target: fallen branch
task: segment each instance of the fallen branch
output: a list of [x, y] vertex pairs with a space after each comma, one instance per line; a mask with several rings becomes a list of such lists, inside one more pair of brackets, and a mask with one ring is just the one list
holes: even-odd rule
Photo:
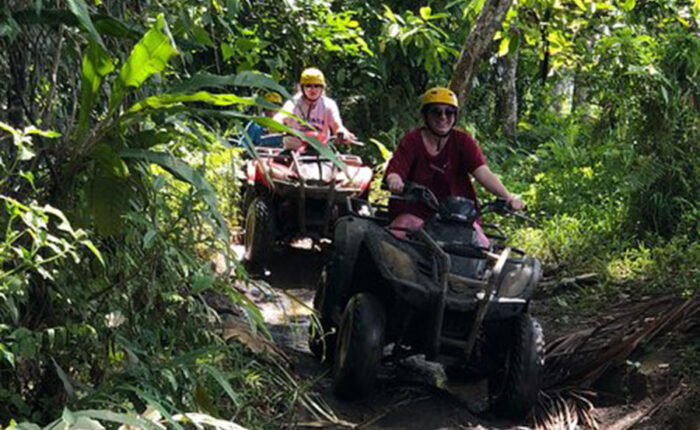
[[562, 294], [573, 290], [596, 285], [600, 282], [601, 278], [598, 273], [587, 273], [573, 277], [565, 278], [558, 281], [554, 279], [543, 281], [539, 284], [541, 288], [536, 292], [536, 298], [550, 297]]

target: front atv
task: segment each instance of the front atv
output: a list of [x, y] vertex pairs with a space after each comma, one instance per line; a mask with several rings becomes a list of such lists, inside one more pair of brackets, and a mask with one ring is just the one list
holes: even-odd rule
[[[337, 332], [337, 336], [327, 336], [335, 345], [334, 375], [336, 393], [343, 398], [358, 398], [371, 392], [378, 366], [382, 359], [401, 360], [411, 355], [424, 354], [428, 360], [437, 360], [448, 366], [482, 368], [488, 377], [490, 405], [498, 414], [519, 419], [529, 412], [536, 399], [543, 367], [544, 342], [540, 326], [528, 312], [528, 305], [540, 276], [540, 263], [517, 249], [504, 246], [505, 237], [497, 226], [484, 224], [491, 243], [488, 247], [481, 247], [474, 225], [480, 214], [470, 200], [454, 197], [441, 206], [427, 189], [410, 184], [408, 198], [427, 204], [437, 212], [421, 229], [409, 232], [404, 240], [390, 232], [388, 220], [380, 210], [371, 217], [353, 213], [339, 220], [335, 227], [334, 252], [315, 306], [325, 331]], [[486, 205], [481, 213], [494, 212], [506, 213], [504, 201]], [[391, 345], [392, 354], [386, 358], [381, 355], [385, 345]]]

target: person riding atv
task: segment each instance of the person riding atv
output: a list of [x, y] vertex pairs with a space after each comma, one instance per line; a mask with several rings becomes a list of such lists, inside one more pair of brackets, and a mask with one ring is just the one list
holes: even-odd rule
[[[490, 192], [507, 201], [513, 209], [520, 210], [524, 205], [520, 198], [511, 194], [486, 164], [486, 160], [478, 144], [469, 134], [455, 128], [459, 109], [457, 96], [450, 90], [442, 87], [435, 87], [425, 92], [422, 98], [421, 114], [425, 125], [409, 132], [401, 140], [387, 168], [386, 180], [389, 190], [395, 193], [402, 193], [404, 181], [411, 181], [428, 187], [441, 202], [449, 195], [466, 197], [478, 203], [476, 194], [469, 177], [474, 178]], [[416, 228], [431, 214], [431, 210], [423, 205], [395, 201], [389, 205], [394, 227]], [[478, 224], [474, 227], [480, 231]]]
[[[326, 141], [332, 136], [337, 136], [339, 143], [351, 142], [356, 140], [356, 136], [344, 127], [336, 102], [325, 94], [326, 83], [324, 74], [318, 68], [306, 68], [301, 74], [299, 82], [300, 90], [293, 98], [285, 103], [280, 111], [274, 116], [275, 120], [301, 132], [306, 133], [310, 132], [319, 134], [322, 141]], [[284, 140], [284, 147], [290, 149], [297, 149], [302, 143], [301, 139], [294, 136], [286, 136]], [[287, 111], [306, 122], [305, 124], [288, 115]]]
[[[447, 89], [432, 89], [422, 98], [426, 127], [410, 133], [401, 142], [389, 166], [387, 181], [389, 188], [404, 195], [391, 198], [388, 211], [373, 207], [369, 216], [352, 211], [336, 223], [334, 234], [334, 251], [314, 299], [320, 330], [312, 329], [309, 345], [316, 357], [332, 360], [335, 391], [342, 398], [359, 398], [372, 391], [380, 364], [386, 360], [400, 361], [412, 355], [424, 354], [428, 360], [437, 360], [451, 367], [483, 369], [487, 373], [490, 405], [498, 414], [520, 419], [530, 411], [537, 397], [544, 360], [544, 339], [540, 325], [527, 311], [540, 276], [540, 262], [517, 249], [506, 246], [505, 237], [497, 226], [481, 223], [481, 215], [489, 212], [518, 215], [507, 207], [522, 208], [522, 201], [512, 196], [486, 167], [478, 146], [467, 134], [453, 129], [458, 99]], [[464, 168], [485, 182], [487, 189], [505, 198], [479, 207]], [[393, 345], [390, 356], [384, 357], [386, 345]]]
[[[289, 242], [297, 238], [308, 237], [318, 241], [332, 237], [332, 226], [339, 217], [347, 213], [346, 201], [347, 197], [367, 196], [373, 173], [371, 168], [363, 165], [362, 159], [356, 155], [339, 153], [334, 143], [338, 142], [362, 145], [343, 125], [334, 101], [322, 95], [326, 80], [318, 69], [305, 69], [300, 79], [302, 93], [284, 105], [283, 109], [303, 119], [305, 124], [281, 112], [274, 118], [299, 131], [305, 136], [304, 141], [297, 136], [285, 136], [284, 141], [285, 149], [257, 148], [258, 158], [248, 161], [244, 200], [245, 208], [245, 252], [244, 259], [250, 270], [259, 271], [265, 268], [276, 242]], [[308, 147], [306, 141], [315, 142], [314, 147]]]

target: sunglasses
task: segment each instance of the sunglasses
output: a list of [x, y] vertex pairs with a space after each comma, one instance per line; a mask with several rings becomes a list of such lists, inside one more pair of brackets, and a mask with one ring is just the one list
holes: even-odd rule
[[322, 89], [323, 87], [323, 85], [319, 84], [305, 84], [304, 86], [305, 88]]
[[443, 109], [435, 107], [434, 108], [430, 108], [428, 111], [429, 115], [433, 116], [434, 117], [439, 117], [443, 115], [446, 117], [452, 117], [456, 116], [457, 112], [457, 110], [453, 108], [447, 108]]

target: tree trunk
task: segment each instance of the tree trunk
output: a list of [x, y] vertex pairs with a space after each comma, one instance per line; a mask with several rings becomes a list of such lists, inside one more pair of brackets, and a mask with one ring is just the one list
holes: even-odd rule
[[516, 83], [519, 52], [519, 46], [514, 52], [510, 52], [505, 56], [500, 58], [499, 61], [503, 71], [502, 76], [502, 82], [499, 86], [499, 96], [500, 116], [503, 135], [509, 137], [513, 138], [517, 137], [517, 122], [518, 118], [517, 103], [517, 92]]
[[22, 128], [28, 124], [24, 124], [24, 100], [26, 88], [26, 48], [22, 46], [21, 37], [17, 37], [14, 42], [10, 45], [9, 53], [9, 67], [10, 77], [7, 92], [7, 98], [8, 102], [7, 111], [7, 118], [10, 125], [16, 128]]
[[543, 54], [542, 59], [540, 66], [541, 81], [543, 87], [546, 82], [547, 77], [549, 73], [549, 62], [550, 58], [549, 43], [547, 33], [547, 25], [548, 25], [551, 13], [550, 8], [545, 11], [544, 23], [540, 23], [540, 28], [542, 43]]
[[472, 30], [467, 37], [462, 49], [460, 56], [453, 72], [449, 86], [457, 95], [461, 106], [464, 106], [467, 98], [471, 89], [471, 85], [476, 68], [477, 61], [481, 58], [488, 48], [496, 32], [501, 26], [506, 14], [512, 3], [512, 0], [486, 0]]

